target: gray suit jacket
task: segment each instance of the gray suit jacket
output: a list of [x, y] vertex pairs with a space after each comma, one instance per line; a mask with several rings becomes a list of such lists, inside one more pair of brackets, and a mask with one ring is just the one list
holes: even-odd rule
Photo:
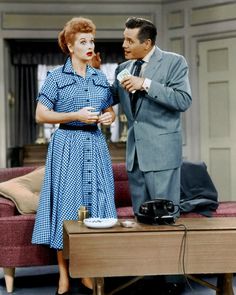
[[[132, 113], [129, 94], [116, 78], [112, 88], [115, 103], [120, 102], [128, 121], [128, 133], [126, 153], [126, 160], [127, 170], [131, 171], [133, 166], [135, 151], [136, 148], [140, 170], [145, 171], [157, 171], [176, 168], [181, 165], [182, 157], [181, 113], [187, 110], [191, 104], [191, 93], [188, 76], [188, 67], [184, 57], [173, 53], [162, 51], [157, 46], [146, 67], [143, 76], [152, 80], [148, 93], [142, 91], [136, 107], [136, 112], [134, 116]], [[116, 75], [125, 68], [131, 69], [133, 62], [130, 60], [119, 65], [116, 70]]]

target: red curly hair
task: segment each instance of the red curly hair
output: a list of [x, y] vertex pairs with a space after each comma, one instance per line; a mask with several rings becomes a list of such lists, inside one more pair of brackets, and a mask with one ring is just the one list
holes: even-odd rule
[[90, 19], [79, 17], [75, 17], [66, 23], [62, 31], [59, 33], [58, 38], [58, 43], [61, 49], [65, 54], [69, 54], [69, 50], [67, 45], [68, 43], [73, 44], [75, 39], [75, 35], [78, 33], [92, 33], [94, 36], [96, 31], [96, 27], [95, 25]]

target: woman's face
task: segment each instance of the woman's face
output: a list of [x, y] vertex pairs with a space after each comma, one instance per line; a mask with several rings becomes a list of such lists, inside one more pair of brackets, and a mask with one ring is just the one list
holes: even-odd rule
[[91, 60], [94, 55], [94, 47], [95, 49], [94, 40], [94, 35], [91, 33], [77, 33], [75, 36], [74, 44], [68, 44], [68, 47], [70, 51], [72, 57], [82, 61], [87, 61]]

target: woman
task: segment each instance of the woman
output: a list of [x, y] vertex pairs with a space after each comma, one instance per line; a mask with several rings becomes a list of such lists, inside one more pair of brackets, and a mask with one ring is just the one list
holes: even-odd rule
[[[89, 65], [94, 55], [94, 39], [96, 27], [91, 20], [79, 17], [71, 19], [60, 33], [58, 39], [59, 45], [63, 52], [68, 55], [65, 64], [50, 72], [39, 94], [36, 112], [36, 120], [40, 123], [49, 123], [53, 124], [60, 123], [60, 127], [56, 130], [51, 139], [48, 150], [45, 176], [33, 233], [32, 244], [46, 244], [57, 250], [57, 254], [59, 269], [59, 285], [56, 294], [69, 294], [69, 283], [68, 266], [62, 255], [63, 243], [63, 220], [76, 220], [78, 216], [78, 209], [82, 205], [88, 208], [90, 216], [104, 218], [116, 217], [116, 211], [114, 201], [114, 183], [110, 155], [103, 135], [97, 126], [98, 123], [109, 125], [115, 120], [115, 114], [112, 108], [112, 98], [107, 80], [103, 73]], [[84, 288], [88, 293], [92, 293], [92, 281], [88, 278], [82, 280]]]

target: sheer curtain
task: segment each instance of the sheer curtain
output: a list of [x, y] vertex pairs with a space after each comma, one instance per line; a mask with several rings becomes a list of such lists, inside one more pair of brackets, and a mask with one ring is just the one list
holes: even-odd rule
[[[49, 142], [50, 138], [52, 134], [59, 125], [60, 124], [43, 124], [39, 126], [38, 139], [37, 137], [36, 142]], [[39, 64], [37, 68], [37, 76], [38, 92], [39, 92], [47, 76], [48, 71], [49, 71], [58, 66], [60, 65], [53, 65]]]
[[[116, 118], [114, 122], [111, 124], [110, 131], [111, 134], [110, 139], [113, 142], [118, 142], [120, 137], [119, 132], [119, 105], [114, 105], [113, 108], [116, 114]], [[114, 80], [115, 74], [115, 70], [118, 64], [116, 63], [106, 63], [101, 65], [101, 69], [105, 74], [107, 77], [109, 83], [112, 84]]]

